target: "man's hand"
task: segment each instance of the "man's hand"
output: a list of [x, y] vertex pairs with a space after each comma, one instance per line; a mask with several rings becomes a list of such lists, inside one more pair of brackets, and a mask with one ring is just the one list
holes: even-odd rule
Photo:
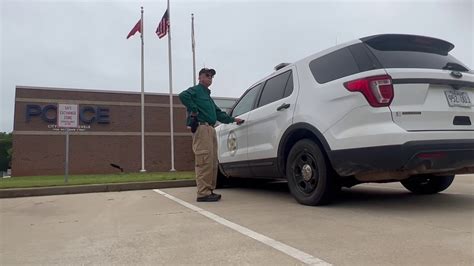
[[244, 120], [239, 118], [235, 118], [234, 121], [234, 123], [235, 121], [237, 125], [240, 125], [246, 121]]

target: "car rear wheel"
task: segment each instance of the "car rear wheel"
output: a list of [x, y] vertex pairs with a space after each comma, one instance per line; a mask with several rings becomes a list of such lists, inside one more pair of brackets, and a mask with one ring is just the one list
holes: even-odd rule
[[338, 190], [336, 181], [331, 169], [328, 165], [325, 157], [319, 146], [314, 142], [308, 139], [304, 139], [297, 142], [292, 148], [289, 154], [286, 167], [286, 174], [290, 191], [298, 202], [305, 205], [323, 205], [329, 203]]
[[402, 180], [401, 183], [405, 188], [412, 192], [416, 194], [432, 194], [440, 192], [446, 189], [450, 186], [454, 179], [454, 175], [443, 176], [427, 175], [420, 175], [416, 176], [413, 176], [405, 180]]

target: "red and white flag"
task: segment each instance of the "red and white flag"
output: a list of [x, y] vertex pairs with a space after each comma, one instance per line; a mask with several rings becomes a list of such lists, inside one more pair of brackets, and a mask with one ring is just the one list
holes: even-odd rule
[[136, 32], [140, 32], [141, 34], [141, 18], [137, 23], [132, 29], [127, 36], [127, 39], [134, 35]]
[[169, 21], [168, 9], [167, 9], [164, 14], [156, 30], [156, 33], [157, 35], [160, 39], [164, 37], [168, 33]]

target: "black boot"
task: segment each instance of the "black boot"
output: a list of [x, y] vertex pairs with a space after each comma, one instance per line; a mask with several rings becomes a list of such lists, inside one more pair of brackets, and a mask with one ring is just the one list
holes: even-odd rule
[[212, 194], [211, 192], [211, 194], [206, 196], [200, 197], [197, 198], [197, 202], [216, 202], [220, 200], [221, 196], [216, 194]]

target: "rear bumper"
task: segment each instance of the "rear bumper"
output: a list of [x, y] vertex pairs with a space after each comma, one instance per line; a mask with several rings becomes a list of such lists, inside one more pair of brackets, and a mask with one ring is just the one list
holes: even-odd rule
[[411, 174], [434, 173], [455, 173], [465, 171], [470, 172], [474, 167], [474, 139], [464, 139], [460, 140], [445, 140], [413, 141], [407, 142], [401, 145], [395, 145], [341, 150], [337, 150], [329, 152], [329, 156], [332, 166], [340, 176], [363, 175], [370, 173], [400, 173], [400, 179]]

